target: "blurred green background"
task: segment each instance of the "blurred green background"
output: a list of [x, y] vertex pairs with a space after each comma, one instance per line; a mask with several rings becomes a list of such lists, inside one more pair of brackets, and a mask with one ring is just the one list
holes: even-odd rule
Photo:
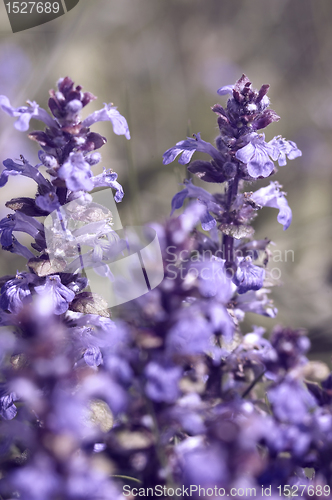
[[[275, 321], [252, 315], [249, 322], [271, 327], [276, 323], [307, 329], [313, 345], [313, 357], [320, 356], [329, 362], [332, 349], [332, 245], [331, 151], [332, 107], [332, 2], [328, 0], [80, 0], [79, 5], [66, 15], [39, 27], [15, 34], [11, 33], [4, 5], [0, 4], [0, 94], [6, 94], [16, 107], [28, 100], [35, 100], [46, 108], [49, 88], [53, 88], [59, 77], [68, 76], [98, 97], [86, 110], [86, 114], [102, 107], [103, 102], [113, 102], [128, 120], [132, 136], [131, 142], [114, 135], [110, 123], [97, 124], [95, 128], [109, 139], [102, 150], [103, 166], [117, 171], [126, 194], [119, 210], [123, 224], [141, 223], [164, 219], [169, 215], [171, 198], [186, 175], [186, 168], [176, 163], [162, 166], [162, 152], [192, 133], [201, 132], [203, 140], [212, 142], [217, 134], [216, 119], [210, 108], [215, 102], [226, 103], [215, 92], [220, 86], [232, 83], [245, 72], [256, 87], [269, 82], [272, 107], [281, 117], [280, 122], [272, 124], [266, 131], [267, 140], [278, 134], [295, 141], [303, 152], [303, 156], [281, 168], [276, 178], [283, 186], [293, 212], [293, 223], [285, 233], [276, 219], [276, 209], [264, 209], [255, 222], [256, 236], [272, 238], [276, 245], [273, 249], [294, 251], [294, 259], [288, 257], [288, 262], [273, 262], [269, 265], [280, 270], [282, 286], [274, 287], [272, 294], [279, 313]], [[13, 120], [2, 112], [0, 118], [0, 159], [17, 158], [22, 154], [37, 164], [37, 145], [13, 128]], [[34, 183], [15, 177], [0, 192], [0, 217], [6, 216], [5, 201], [14, 196], [33, 194]], [[7, 274], [23, 267], [24, 262], [9, 254], [1, 252], [0, 274]]]

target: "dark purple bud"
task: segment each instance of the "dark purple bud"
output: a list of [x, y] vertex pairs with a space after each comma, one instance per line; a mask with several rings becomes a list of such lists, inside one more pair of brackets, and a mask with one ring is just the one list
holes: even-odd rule
[[257, 130], [262, 129], [266, 127], [271, 123], [278, 121], [279, 121], [280, 117], [276, 114], [274, 110], [266, 110], [261, 114], [252, 122], [252, 126], [253, 130]]
[[45, 132], [40, 131], [36, 131], [31, 133], [27, 136], [32, 140], [38, 142], [41, 146], [46, 147], [55, 148], [58, 146], [53, 141], [50, 136], [45, 133]]
[[225, 178], [230, 179], [234, 178], [235, 175], [237, 171], [237, 165], [231, 162], [226, 162], [223, 166], [223, 171]]
[[44, 216], [49, 214], [37, 206], [34, 199], [25, 197], [20, 198], [15, 198], [11, 200], [5, 204], [7, 208], [24, 213], [26, 215], [33, 217]]
[[270, 85], [268, 84], [263, 84], [258, 93], [258, 95], [256, 99], [256, 103], [259, 103], [267, 93], [269, 89]]
[[213, 161], [209, 162], [200, 160], [196, 160], [187, 167], [190, 172], [194, 174], [199, 178], [206, 182], [221, 183], [225, 181], [225, 177], [222, 172], [220, 168], [218, 169], [216, 165]]
[[86, 142], [82, 148], [80, 148], [86, 151], [92, 151], [101, 148], [107, 141], [107, 139], [99, 134], [94, 132], [90, 132], [87, 136]]
[[219, 104], [216, 104], [211, 108], [213, 112], [217, 113], [218, 115], [223, 116], [228, 122], [227, 114], [224, 108]]
[[50, 97], [48, 103], [49, 108], [55, 118], [61, 118], [64, 116], [64, 112], [63, 111], [59, 105], [56, 99], [52, 97]]
[[73, 88], [74, 82], [68, 77], [64, 77], [66, 78], [60, 78], [57, 83], [58, 89], [59, 91], [65, 95], [70, 92]]
[[82, 103], [83, 107], [84, 107], [92, 101], [97, 99], [93, 94], [89, 92], [85, 92], [83, 95]]

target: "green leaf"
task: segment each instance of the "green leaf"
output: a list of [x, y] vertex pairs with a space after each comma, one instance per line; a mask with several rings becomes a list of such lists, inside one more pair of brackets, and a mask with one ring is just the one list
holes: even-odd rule
[[102, 297], [95, 293], [89, 292], [82, 292], [76, 296], [70, 305], [69, 309], [73, 311], [88, 314], [94, 314], [99, 315], [105, 317], [110, 317], [110, 314], [107, 309], [109, 304], [105, 301]]
[[40, 277], [43, 277], [52, 274], [63, 272], [66, 266], [66, 261], [61, 258], [57, 258], [50, 260], [47, 256], [43, 256], [39, 258], [32, 258], [28, 261], [28, 265], [31, 270]]

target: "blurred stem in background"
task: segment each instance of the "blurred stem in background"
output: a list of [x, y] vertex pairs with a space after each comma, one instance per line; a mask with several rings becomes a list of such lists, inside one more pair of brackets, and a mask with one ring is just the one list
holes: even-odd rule
[[[131, 141], [126, 141], [126, 149], [128, 165], [128, 181], [130, 193], [129, 192], [130, 204], [130, 209], [133, 225], [141, 225], [141, 213], [139, 200], [140, 190], [136, 167], [135, 167]], [[131, 127], [130, 100], [128, 90], [126, 87], [125, 94], [125, 113], [127, 117], [129, 128]]]

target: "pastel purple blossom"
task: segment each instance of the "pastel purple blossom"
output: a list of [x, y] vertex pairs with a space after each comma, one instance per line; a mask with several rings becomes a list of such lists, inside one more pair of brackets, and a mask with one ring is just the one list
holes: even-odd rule
[[40, 223], [32, 217], [28, 216], [20, 212], [14, 214], [10, 214], [6, 217], [0, 221], [0, 231], [1, 235], [0, 242], [3, 247], [9, 247], [12, 243], [12, 235], [13, 231], [24, 232], [28, 234], [34, 238], [36, 238], [39, 233], [43, 231], [43, 227], [41, 223]]
[[118, 112], [116, 107], [111, 104], [105, 104], [103, 109], [96, 111], [87, 117], [82, 123], [83, 127], [89, 127], [93, 124], [97, 122], [104, 121], [111, 121], [113, 128], [114, 133], [118, 135], [124, 135], [129, 141], [130, 135], [128, 124], [125, 118]]
[[22, 309], [23, 305], [31, 300], [31, 290], [30, 292], [29, 284], [34, 282], [37, 277], [31, 274], [27, 273], [17, 273], [16, 277], [7, 281], [5, 285], [1, 288], [0, 303], [0, 307], [4, 310], [8, 310], [12, 313], [17, 313]]
[[267, 391], [268, 397], [274, 412], [278, 419], [285, 422], [295, 423], [299, 424], [303, 422], [309, 411], [315, 408], [317, 404], [314, 398], [302, 384], [294, 380], [286, 380]]
[[263, 177], [268, 177], [272, 172], [274, 168], [274, 165], [270, 158], [271, 157], [275, 162], [279, 155], [279, 149], [273, 144], [265, 142], [265, 134], [253, 134], [253, 135], [247, 145], [238, 150], [235, 155], [237, 159], [247, 165], [249, 175], [254, 178]]
[[196, 133], [198, 134], [194, 134], [194, 138], [187, 138], [186, 140], [178, 142], [175, 147], [170, 148], [164, 153], [163, 158], [163, 164], [167, 165], [168, 164], [174, 161], [177, 156], [180, 155], [178, 162], [184, 165], [190, 162], [193, 155], [196, 151], [205, 153], [209, 154], [212, 158], [217, 160], [222, 161], [223, 159], [221, 155], [217, 149], [213, 147], [210, 143], [203, 141], [200, 137], [200, 133]]
[[39, 294], [46, 294], [51, 297], [52, 302], [54, 310], [54, 314], [59, 315], [67, 311], [70, 303], [75, 297], [75, 293], [71, 290], [61, 283], [60, 277], [56, 275], [46, 276], [45, 284], [35, 287], [35, 291]]
[[0, 187], [3, 187], [7, 182], [9, 176], [22, 175], [29, 178], [33, 179], [38, 185], [49, 189], [49, 183], [39, 171], [37, 167], [30, 165], [28, 161], [23, 158], [22, 160], [22, 164], [15, 163], [12, 159], [7, 159], [2, 163], [5, 167], [1, 174], [0, 179]]
[[11, 420], [15, 417], [17, 413], [17, 409], [14, 403], [18, 398], [15, 392], [7, 392], [3, 387], [3, 390], [0, 386], [0, 414], [3, 419], [7, 420]]
[[277, 148], [279, 152], [278, 162], [279, 166], [285, 166], [287, 162], [286, 157], [290, 160], [292, 160], [303, 155], [302, 154], [301, 150], [297, 147], [296, 143], [292, 141], [288, 141], [280, 136], [276, 136], [268, 143]]
[[227, 85], [222, 87], [217, 90], [217, 93], [222, 96], [224, 95], [231, 94], [233, 93], [234, 85]]
[[210, 341], [213, 331], [208, 321], [197, 311], [195, 311], [191, 307], [191, 311], [186, 313], [183, 311], [178, 320], [170, 330], [167, 339], [167, 346], [170, 352], [185, 355], [190, 355], [201, 354], [208, 350], [210, 346]]
[[185, 485], [197, 485], [203, 488], [208, 488], [213, 492], [215, 487], [225, 486], [227, 484], [228, 474], [228, 463], [227, 456], [223, 448], [212, 442], [210, 446], [200, 446], [184, 453], [183, 459], [184, 475], [184, 479]]
[[103, 173], [93, 177], [92, 180], [94, 188], [101, 187], [110, 187], [116, 190], [116, 193], [114, 198], [116, 202], [121, 202], [123, 198], [124, 194], [123, 188], [117, 180], [118, 175], [110, 169], [108, 170], [104, 169]]
[[8, 98], [2, 95], [0, 98], [0, 108], [5, 112], [12, 117], [19, 117], [15, 123], [14, 127], [18, 130], [23, 132], [29, 129], [30, 120], [33, 118], [40, 121], [43, 121], [47, 126], [52, 127], [57, 126], [56, 122], [54, 121], [48, 113], [35, 102], [27, 101], [30, 106], [23, 106], [16, 108], [12, 107]]
[[86, 349], [86, 350], [83, 357], [87, 365], [91, 367], [97, 367], [101, 364], [103, 360], [102, 355], [100, 349], [96, 346], [91, 346]]
[[158, 362], [152, 361], [146, 366], [145, 373], [147, 380], [145, 391], [148, 397], [155, 401], [171, 403], [175, 402], [180, 393], [179, 386], [179, 381], [182, 374], [182, 369], [178, 366], [164, 366]]
[[254, 202], [263, 207], [264, 206], [271, 207], [279, 209], [279, 213], [277, 219], [279, 223], [283, 225], [283, 229], [286, 230], [290, 226], [292, 219], [292, 212], [285, 197], [285, 193], [280, 190], [281, 186], [276, 182], [271, 182], [269, 186], [264, 187], [253, 193], [251, 198]]
[[174, 211], [182, 207], [184, 202], [186, 198], [197, 199], [201, 203], [206, 206], [206, 210], [200, 214], [200, 218], [203, 230], [208, 231], [212, 229], [216, 226], [216, 221], [211, 215], [208, 211], [218, 210], [218, 207], [214, 199], [213, 195], [208, 192], [202, 188], [197, 186], [193, 185], [191, 181], [185, 183], [186, 188], [177, 193], [173, 198], [171, 204], [172, 208], [171, 215], [175, 212]]
[[275, 318], [278, 312], [277, 308], [273, 307], [273, 303], [271, 299], [269, 299], [267, 294], [270, 293], [270, 290], [262, 288], [257, 291], [251, 290], [244, 294], [239, 295], [236, 299], [235, 303], [235, 307], [237, 318], [238, 316], [241, 321], [244, 317], [244, 313], [249, 312], [265, 316], [272, 318]]
[[90, 169], [90, 165], [85, 160], [83, 153], [79, 152], [71, 152], [66, 162], [62, 165], [58, 171], [59, 178], [65, 180], [67, 186], [71, 191], [75, 191], [84, 190], [89, 191], [93, 189], [94, 185], [92, 178], [92, 173]]
[[55, 192], [50, 192], [44, 195], [37, 196], [35, 202], [38, 207], [43, 210], [49, 213], [50, 213], [60, 208], [60, 205], [59, 200]]
[[245, 293], [250, 290], [258, 290], [263, 287], [263, 283], [265, 276], [265, 270], [258, 266], [253, 265], [251, 257], [239, 258], [239, 264], [236, 271], [233, 281], [237, 286], [237, 293], [241, 294]]
[[32, 461], [25, 467], [15, 468], [10, 478], [12, 485], [16, 491], [19, 491], [20, 497], [29, 500], [49, 500], [60, 492], [60, 478], [56, 472], [55, 465], [46, 453], [35, 456], [33, 461]]

